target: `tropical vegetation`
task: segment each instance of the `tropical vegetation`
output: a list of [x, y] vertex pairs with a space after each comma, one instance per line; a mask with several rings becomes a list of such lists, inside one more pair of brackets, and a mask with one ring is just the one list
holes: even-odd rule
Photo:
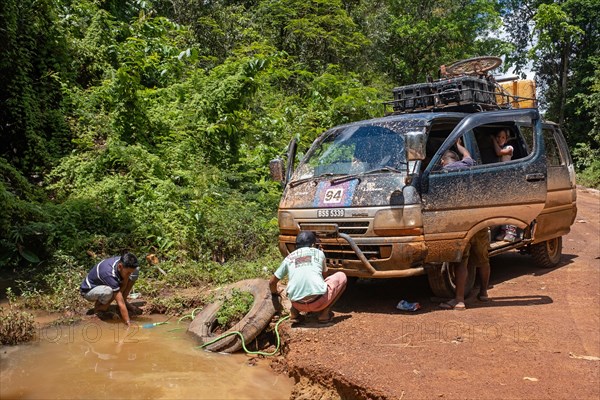
[[[224, 282], [271, 273], [278, 261], [276, 208], [282, 187], [268, 178], [268, 161], [284, 153], [291, 137], [299, 139], [302, 152], [317, 135], [333, 125], [381, 115], [393, 87], [437, 77], [439, 66], [474, 56], [491, 55], [504, 57], [503, 72], [535, 73], [545, 117], [561, 124], [570, 145], [583, 183], [600, 186], [600, 2], [593, 0], [208, 0], [3, 0], [0, 4], [0, 242], [0, 274], [18, 280], [16, 290], [25, 295], [53, 296], [77, 304], [76, 287], [87, 269], [103, 257], [129, 249], [141, 258], [154, 253], [162, 263], [143, 265], [143, 277], [154, 284], [140, 283], [140, 290], [155, 294], [158, 288], [192, 286], [205, 282]], [[37, 303], [49, 309], [61, 309], [51, 298]]]

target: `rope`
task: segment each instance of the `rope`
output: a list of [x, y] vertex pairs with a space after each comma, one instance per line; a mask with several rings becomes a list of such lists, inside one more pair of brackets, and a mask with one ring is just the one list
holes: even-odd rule
[[199, 348], [201, 349], [212, 344], [217, 342], [222, 339], [229, 336], [236, 335], [240, 336], [242, 344], [244, 351], [248, 354], [253, 354], [267, 356], [272, 356], [276, 354], [279, 350], [280, 344], [280, 338], [279, 334], [278, 329], [279, 324], [286, 320], [290, 318], [289, 315], [282, 318], [276, 323], [275, 327], [275, 331], [277, 342], [276, 349], [272, 352], [268, 353], [259, 351], [251, 351], [247, 349], [245, 344], [245, 340], [241, 332], [237, 331], [230, 332], [222, 335], [212, 340], [211, 341], [200, 346], [196, 346], [195, 348]]

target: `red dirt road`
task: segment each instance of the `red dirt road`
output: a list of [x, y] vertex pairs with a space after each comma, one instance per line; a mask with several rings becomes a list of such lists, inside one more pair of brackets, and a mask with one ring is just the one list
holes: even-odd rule
[[[474, 297], [467, 299], [467, 311], [440, 310], [431, 300], [426, 278], [419, 277], [397, 280], [360, 281], [346, 291], [335, 309], [336, 317], [330, 326], [321, 326], [311, 322], [287, 330], [286, 359], [290, 371], [298, 381], [292, 396], [298, 399], [363, 398], [400, 399], [573, 399], [600, 399], [600, 250], [599, 228], [600, 198], [597, 192], [578, 190], [578, 216], [570, 234], [563, 238], [563, 257], [559, 267], [547, 270], [537, 269], [529, 256], [512, 253], [492, 258], [491, 301], [483, 304]], [[403, 313], [394, 308], [401, 299], [420, 302], [423, 308], [415, 313]]]

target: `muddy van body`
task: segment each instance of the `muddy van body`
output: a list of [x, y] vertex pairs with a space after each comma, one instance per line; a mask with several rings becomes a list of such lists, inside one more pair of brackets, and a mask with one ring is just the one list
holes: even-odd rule
[[[386, 278], [427, 274], [433, 292], [439, 296], [452, 296], [454, 291], [454, 264], [460, 262], [465, 247], [473, 235], [481, 230], [488, 230], [491, 239], [490, 256], [517, 249], [533, 256], [533, 260], [542, 267], [554, 267], [561, 258], [562, 236], [568, 233], [576, 215], [576, 193], [574, 169], [564, 137], [556, 124], [542, 121], [536, 108], [526, 109], [506, 109], [481, 112], [427, 112], [405, 113], [334, 127], [318, 137], [298, 165], [294, 165], [296, 146], [291, 142], [287, 155], [288, 161], [274, 160], [270, 165], [273, 177], [283, 183], [284, 188], [278, 211], [280, 252], [285, 256], [295, 249], [295, 238], [300, 230], [312, 230], [318, 234], [329, 269], [343, 272], [351, 277]], [[466, 169], [446, 171], [440, 166], [443, 153], [454, 148], [460, 138], [477, 164]], [[514, 149], [511, 161], [498, 161], [491, 137], [502, 129], [509, 131], [509, 143]], [[519, 228], [516, 240], [510, 242], [493, 240], [502, 225], [513, 225]], [[475, 270], [470, 268], [467, 289], [473, 286]]]

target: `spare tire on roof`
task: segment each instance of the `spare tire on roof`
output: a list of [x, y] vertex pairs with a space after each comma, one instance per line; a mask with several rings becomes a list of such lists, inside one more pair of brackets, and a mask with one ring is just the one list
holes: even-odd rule
[[[250, 279], [231, 284], [219, 290], [219, 294], [226, 294], [234, 289], [249, 292], [255, 299], [249, 312], [236, 324], [222, 335], [237, 331], [242, 334], [245, 344], [255, 338], [266, 328], [273, 317], [281, 308], [278, 297], [271, 294], [268, 281], [263, 279]], [[216, 316], [224, 301], [220, 295], [220, 299], [208, 305], [196, 315], [189, 327], [188, 332], [200, 340], [201, 344], [207, 343], [221, 335], [214, 335], [213, 331], [216, 325]], [[242, 341], [239, 335], [231, 335], [205, 347], [208, 351], [232, 353], [238, 351], [242, 348]]]

